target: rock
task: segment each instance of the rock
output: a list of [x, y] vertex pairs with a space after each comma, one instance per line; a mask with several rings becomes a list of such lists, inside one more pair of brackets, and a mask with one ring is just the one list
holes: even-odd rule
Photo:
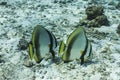
[[0, 59], [0, 63], [5, 63], [5, 61]]
[[94, 27], [98, 25], [98, 24], [99, 23], [95, 22], [94, 18], [93, 20], [87, 22], [87, 27]]
[[0, 2], [0, 5], [7, 5], [7, 2]]
[[88, 2], [89, 5], [94, 4], [98, 4], [98, 0], [90, 0], [89, 4]]
[[105, 25], [109, 25], [109, 22], [106, 15], [100, 15], [102, 16], [97, 16], [95, 19], [96, 25], [98, 26], [101, 25], [99, 26]]
[[46, 71], [43, 73], [46, 74], [48, 72]]
[[111, 1], [107, 4], [109, 5], [113, 5], [114, 7], [115, 3], [114, 1]]
[[53, 2], [55, 3], [64, 4], [73, 2], [75, 0], [54, 0]]
[[94, 19], [98, 16], [103, 15], [104, 11], [103, 7], [101, 6], [90, 6], [88, 7], [87, 7], [86, 11], [87, 19], [90, 20]]
[[0, 63], [5, 63], [4, 58], [3, 60], [3, 55], [0, 54]]
[[109, 25], [109, 20], [108, 22], [107, 16], [103, 15], [99, 16], [98, 15], [95, 19], [91, 20], [89, 20], [85, 19], [80, 22], [82, 26], [83, 25], [86, 25], [88, 27], [99, 27], [103, 25], [107, 25], [105, 26]]
[[116, 8], [120, 10], [120, 1], [116, 6]]
[[22, 39], [24, 38], [20, 39], [19, 44], [18, 43], [19, 50], [26, 50], [28, 46], [28, 42], [24, 39]]
[[67, 66], [68, 68], [68, 70], [75, 69], [75, 65], [71, 64]]
[[116, 31], [117, 31], [118, 34], [120, 34], [120, 24], [119, 24]]
[[107, 26], [108, 24], [109, 26], [109, 22], [106, 15], [104, 15], [104, 11], [102, 6], [91, 6], [87, 8], [86, 11], [87, 18], [84, 19], [80, 21], [81, 25], [86, 25], [88, 27], [99, 27], [103, 25]]
[[32, 67], [33, 66], [33, 62], [31, 61], [25, 60], [23, 64], [24, 66], [28, 67]]

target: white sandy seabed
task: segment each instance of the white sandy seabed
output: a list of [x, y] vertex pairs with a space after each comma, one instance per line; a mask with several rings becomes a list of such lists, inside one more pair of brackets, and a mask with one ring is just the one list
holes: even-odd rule
[[[8, 3], [5, 5], [0, 5], [0, 80], [120, 80], [120, 37], [116, 32], [117, 27], [120, 22], [120, 12], [119, 10], [115, 8], [115, 4], [120, 0], [105, 0], [107, 1], [101, 0], [101, 6], [102, 4], [105, 8], [105, 15], [107, 15], [108, 19], [110, 22], [110, 26], [102, 26], [99, 28], [86, 28], [87, 35], [88, 37], [91, 41], [93, 50], [92, 49], [93, 55], [92, 62], [88, 63], [83, 64], [85, 65], [80, 65], [78, 62], [74, 61], [69, 63], [65, 63], [61, 62], [60, 64], [56, 64], [50, 60], [52, 59], [44, 60], [39, 64], [35, 64], [35, 63], [30, 67], [25, 66], [28, 65], [32, 65], [29, 61], [28, 50], [19, 50], [17, 45], [18, 45], [20, 40], [24, 35], [24, 39], [28, 41], [29, 42], [31, 38], [31, 34], [33, 30], [35, 25], [40, 24], [44, 26], [55, 35], [59, 43], [62, 40], [66, 40], [67, 36], [75, 29], [75, 25], [79, 24], [79, 20], [83, 19], [86, 15], [85, 14], [85, 10], [88, 5], [88, 3], [91, 1], [87, 0], [66, 0], [67, 2], [68, 3], [64, 4], [65, 0], [59, 0], [56, 4], [55, 0], [0, 0], [0, 2], [5, 1]], [[110, 5], [107, 4], [110, 3], [114, 3]], [[60, 4], [59, 1], [63, 1]]]

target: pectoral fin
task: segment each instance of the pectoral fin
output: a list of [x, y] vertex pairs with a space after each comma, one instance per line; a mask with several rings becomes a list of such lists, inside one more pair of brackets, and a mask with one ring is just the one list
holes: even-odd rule
[[31, 61], [33, 58], [33, 47], [31, 43], [29, 43], [29, 54]]
[[64, 41], [61, 41], [59, 49], [59, 55], [62, 55], [65, 49], [65, 45]]

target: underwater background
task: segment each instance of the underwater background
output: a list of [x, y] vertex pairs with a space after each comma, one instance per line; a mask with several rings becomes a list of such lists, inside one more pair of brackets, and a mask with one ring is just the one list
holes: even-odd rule
[[[0, 0], [0, 80], [120, 80], [120, 0]], [[54, 62], [50, 59], [44, 59], [39, 63], [34, 63], [36, 62], [30, 60], [28, 52], [29, 52], [28, 47], [28, 43], [30, 42], [33, 30], [36, 25], [41, 25], [45, 27], [45, 28], [53, 33], [57, 39], [58, 43], [59, 44], [62, 40], [66, 41], [67, 38], [72, 31], [76, 29], [78, 25], [81, 26], [85, 27], [86, 35], [87, 33], [87, 38], [91, 41], [92, 47], [92, 60], [89, 62], [85, 63], [81, 66], [78, 61], [73, 61], [68, 63], [60, 62]], [[59, 45], [58, 45], [56, 50], [57, 56], [58, 52]]]

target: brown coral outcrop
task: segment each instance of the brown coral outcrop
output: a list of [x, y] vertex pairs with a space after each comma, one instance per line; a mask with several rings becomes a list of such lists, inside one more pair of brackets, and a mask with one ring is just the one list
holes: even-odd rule
[[106, 15], [104, 15], [104, 8], [101, 6], [90, 6], [88, 7], [87, 7], [85, 11], [86, 11], [87, 18], [81, 21], [81, 25], [86, 25], [88, 27], [99, 27], [103, 25], [109, 25], [109, 22]]

